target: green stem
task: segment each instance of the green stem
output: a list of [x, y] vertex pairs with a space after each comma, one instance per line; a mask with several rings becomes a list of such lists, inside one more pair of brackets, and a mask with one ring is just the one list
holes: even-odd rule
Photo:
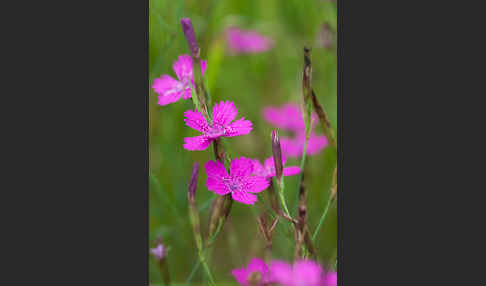
[[[306, 106], [306, 111], [305, 130], [305, 136], [304, 147], [302, 156], [300, 164], [300, 174], [298, 184], [299, 182], [299, 188], [302, 181], [306, 159], [306, 153], [307, 151], [311, 128], [311, 106], [309, 102]], [[295, 207], [296, 213], [297, 213], [299, 201], [299, 193], [298, 191], [296, 192]]]
[[285, 187], [284, 182], [282, 177], [277, 183], [276, 186], [277, 186], [277, 190], [278, 196], [284, 212], [288, 217], [291, 217], [286, 203], [284, 192]]
[[185, 285], [188, 286], [190, 285], [190, 281], [191, 282], [201, 263], [199, 259], [195, 262], [197, 263], [194, 265], [192, 270], [187, 280], [186, 281]]
[[208, 265], [206, 259], [204, 252], [205, 251], [200, 250], [199, 253], [199, 257], [200, 261], [203, 266], [204, 271], [205, 271], [207, 276], [209, 280], [209, 285], [215, 285], [215, 283], [212, 275]]
[[334, 200], [333, 199], [329, 199], [327, 204], [322, 215], [321, 216], [320, 220], [312, 237], [312, 241], [314, 242], [321, 227], [327, 215], [329, 209], [331, 205]]

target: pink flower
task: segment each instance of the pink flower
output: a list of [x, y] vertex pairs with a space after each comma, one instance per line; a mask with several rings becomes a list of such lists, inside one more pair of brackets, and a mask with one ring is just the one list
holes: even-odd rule
[[[280, 143], [284, 155], [291, 157], [298, 157], [302, 155], [305, 141], [305, 124], [301, 110], [296, 104], [287, 104], [281, 107], [266, 107], [263, 111], [263, 116], [265, 120], [279, 128], [293, 132], [295, 135], [292, 137], [280, 137]], [[312, 112], [311, 121], [312, 129], [309, 138], [307, 149], [307, 154], [312, 155], [319, 153], [324, 148], [328, 145], [328, 141], [326, 137], [322, 135], [316, 135], [314, 132], [315, 123], [318, 118], [316, 114]]]
[[293, 267], [289, 264], [285, 262], [281, 261], [273, 261], [270, 266], [270, 276], [271, 280], [284, 286], [327, 286], [324, 273], [320, 265], [314, 261], [306, 260], [302, 260], [296, 262]]
[[159, 243], [155, 248], [151, 248], [150, 251], [154, 256], [157, 260], [162, 260], [165, 256], [166, 252], [165, 248], [162, 243]]
[[273, 40], [261, 35], [255, 31], [246, 30], [242, 30], [235, 27], [231, 27], [226, 30], [226, 39], [228, 47], [232, 52], [239, 53], [257, 53], [266, 51], [273, 47]]
[[[268, 179], [275, 176], [276, 174], [273, 156], [265, 160], [263, 166], [259, 161], [259, 160], [254, 159], [253, 161], [254, 165], [253, 174], [257, 175], [262, 176]], [[291, 176], [300, 173], [300, 168], [297, 166], [292, 166], [288, 167], [283, 168], [283, 176]], [[283, 155], [282, 159], [282, 163], [285, 164], [286, 160], [286, 159]]]
[[328, 272], [325, 276], [324, 281], [326, 286], [337, 286], [337, 273], [335, 272]]
[[188, 150], [203, 150], [207, 148], [212, 141], [220, 137], [231, 137], [248, 134], [252, 129], [252, 124], [249, 120], [245, 120], [243, 117], [233, 122], [237, 114], [237, 108], [235, 108], [234, 103], [229, 101], [222, 101], [214, 106], [213, 111], [212, 126], [208, 124], [202, 113], [199, 112], [195, 109], [194, 111], [188, 110], [184, 113], [186, 125], [203, 133], [202, 135], [194, 137], [188, 137], [184, 138], [184, 148]]
[[[267, 284], [271, 281], [269, 280], [270, 276], [269, 269], [265, 262], [259, 258], [254, 257], [249, 263], [245, 269], [245, 267], [232, 270], [233, 275], [240, 285], [246, 286], [255, 285], [262, 286]], [[250, 282], [254, 282], [253, 284]]]
[[253, 161], [244, 157], [232, 159], [230, 166], [230, 175], [220, 161], [208, 161], [205, 165], [205, 169], [208, 176], [206, 183], [208, 189], [219, 195], [224, 195], [231, 193], [233, 199], [244, 204], [252, 204], [257, 200], [257, 196], [250, 193], [258, 193], [264, 190], [269, 186], [269, 182], [265, 177], [252, 175], [253, 169]]
[[[177, 101], [181, 98], [186, 99], [191, 98], [191, 92], [190, 83], [194, 84], [193, 71], [192, 58], [188, 55], [185, 54], [178, 57], [177, 61], [174, 62], [173, 67], [178, 79], [177, 80], [168, 75], [164, 74], [160, 78], [156, 78], [152, 86], [155, 92], [159, 94], [158, 99], [158, 104], [163, 106]], [[207, 67], [206, 61], [201, 61], [201, 70], [203, 75]]]

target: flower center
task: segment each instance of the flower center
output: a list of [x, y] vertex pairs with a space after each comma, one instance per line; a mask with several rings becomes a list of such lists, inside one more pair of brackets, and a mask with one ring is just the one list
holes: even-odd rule
[[252, 286], [257, 286], [261, 280], [262, 276], [260, 272], [253, 272], [248, 276], [247, 280], [248, 284]]
[[225, 184], [230, 190], [231, 192], [238, 191], [242, 189], [242, 185], [241, 181], [237, 178], [225, 178], [223, 180]]
[[217, 124], [213, 124], [213, 125], [206, 133], [206, 135], [212, 138], [223, 136], [225, 132], [225, 127]]

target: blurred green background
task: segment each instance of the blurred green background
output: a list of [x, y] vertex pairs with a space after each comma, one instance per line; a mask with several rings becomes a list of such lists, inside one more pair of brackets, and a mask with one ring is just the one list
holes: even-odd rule
[[[287, 102], [301, 103], [301, 79], [304, 45], [312, 47], [313, 80], [312, 84], [318, 98], [327, 112], [336, 135], [337, 119], [336, 79], [337, 75], [336, 42], [323, 46], [319, 39], [323, 25], [327, 23], [332, 37], [336, 38], [337, 10], [335, 2], [314, 0], [193, 0], [189, 1], [173, 0], [150, 0], [149, 17], [149, 73], [150, 87], [155, 78], [165, 74], [175, 77], [172, 65], [179, 55], [190, 53], [179, 22], [184, 16], [192, 19], [203, 58], [209, 61], [206, 74], [213, 103], [223, 100], [234, 101], [239, 110], [237, 119], [243, 116], [253, 122], [254, 130], [248, 135], [224, 140], [232, 155], [263, 159], [271, 156], [271, 125], [262, 120], [262, 110], [266, 105], [279, 106]], [[153, 240], [161, 236], [165, 245], [169, 248], [168, 259], [172, 282], [184, 283], [197, 260], [197, 253], [187, 214], [187, 191], [193, 163], [197, 161], [201, 163], [196, 199], [201, 209], [201, 221], [203, 237], [207, 234], [208, 215], [210, 201], [215, 195], [205, 188], [206, 175], [203, 166], [205, 162], [213, 159], [212, 148], [205, 151], [187, 151], [183, 149], [183, 138], [198, 135], [195, 131], [184, 125], [183, 112], [193, 108], [191, 100], [184, 100], [162, 107], [157, 104], [157, 94], [150, 88], [149, 101], [149, 164], [150, 174], [149, 203], [149, 232], [150, 246], [154, 247]], [[255, 218], [259, 209], [235, 202], [228, 222], [217, 239], [212, 257], [211, 266], [217, 285], [237, 285], [231, 274], [231, 269], [244, 266], [254, 256], [263, 257], [264, 241], [258, 230]], [[309, 225], [312, 233], [328, 200], [333, 168], [337, 162], [334, 150], [327, 148], [319, 154], [308, 157], [307, 173]], [[275, 40], [275, 47], [267, 52], [256, 54], [230, 55], [226, 50], [224, 30], [230, 23], [244, 29], [252, 29]], [[337, 228], [336, 207], [335, 203], [331, 208], [316, 243], [321, 263], [334, 265], [337, 249]], [[294, 248], [283, 234], [283, 222], [279, 222], [274, 239], [273, 253], [275, 258], [291, 261]], [[289, 207], [293, 215], [299, 176], [285, 177], [286, 193]], [[155, 260], [150, 256], [149, 280], [155, 285], [162, 282]], [[193, 284], [203, 283], [203, 273], [199, 270], [194, 277]], [[300, 159], [288, 159], [287, 165], [299, 165]], [[317, 133], [322, 133], [321, 126], [317, 125]]]

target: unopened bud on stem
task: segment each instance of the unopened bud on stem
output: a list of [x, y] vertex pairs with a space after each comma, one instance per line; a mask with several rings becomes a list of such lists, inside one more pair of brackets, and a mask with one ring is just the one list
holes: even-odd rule
[[195, 35], [194, 29], [193, 28], [192, 21], [188, 18], [182, 18], [181, 21], [182, 28], [189, 46], [191, 53], [194, 58], [199, 58], [199, 50]]
[[193, 166], [193, 169], [190, 182], [189, 185], [189, 193], [188, 197], [191, 202], [194, 202], [195, 198], [195, 195], [197, 187], [197, 179], [199, 171], [199, 163], [197, 162], [195, 162]]
[[272, 130], [272, 150], [277, 181], [280, 182], [282, 177], [283, 171], [282, 157], [281, 150], [280, 142], [278, 134], [276, 130]]

